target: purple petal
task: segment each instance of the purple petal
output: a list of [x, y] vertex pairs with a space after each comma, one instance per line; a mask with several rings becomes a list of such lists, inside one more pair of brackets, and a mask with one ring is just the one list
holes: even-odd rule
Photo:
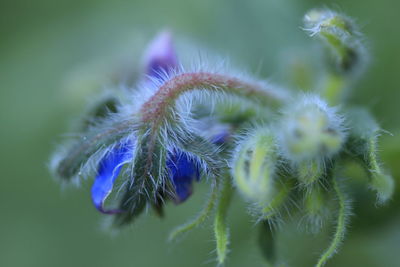
[[113, 214], [121, 212], [120, 210], [106, 210], [104, 207], [104, 203], [107, 198], [112, 191], [114, 183], [119, 174], [122, 167], [127, 162], [132, 159], [132, 149], [130, 145], [126, 144], [120, 144], [107, 153], [100, 162], [97, 175], [91, 189], [91, 195], [93, 203], [98, 210], [103, 213], [108, 214]]
[[189, 157], [186, 153], [182, 152], [174, 152], [170, 153], [166, 164], [170, 174], [170, 178], [173, 183], [175, 191], [175, 202], [180, 203], [184, 202], [192, 193], [192, 185], [194, 180], [198, 181], [200, 178], [199, 165], [194, 159]]
[[155, 38], [149, 45], [145, 54], [145, 73], [149, 76], [157, 78], [162, 78], [163, 73], [168, 73], [172, 70], [177, 68], [178, 64], [178, 61], [173, 44], [171, 33], [167, 31], [165, 31], [158, 34]]

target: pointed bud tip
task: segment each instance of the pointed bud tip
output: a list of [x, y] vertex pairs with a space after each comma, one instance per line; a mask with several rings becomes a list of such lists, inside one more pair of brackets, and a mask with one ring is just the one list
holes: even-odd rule
[[172, 35], [170, 31], [165, 30], [159, 33], [148, 46], [148, 47], [145, 53], [144, 59], [145, 71], [146, 75], [153, 77], [160, 77], [164, 71], [168, 73], [171, 69], [177, 69], [178, 61], [173, 43]]

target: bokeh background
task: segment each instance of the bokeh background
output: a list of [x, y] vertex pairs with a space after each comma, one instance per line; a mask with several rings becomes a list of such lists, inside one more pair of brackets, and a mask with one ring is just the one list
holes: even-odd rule
[[[186, 203], [180, 206], [168, 205], [166, 218], [161, 220], [150, 214], [141, 218], [135, 225], [119, 234], [102, 230], [102, 217], [91, 205], [89, 193], [90, 183], [84, 183], [81, 189], [62, 187], [49, 175], [47, 164], [53, 149], [70, 126], [72, 119], [82, 112], [84, 104], [93, 88], [109, 82], [108, 71], [129, 66], [138, 66], [146, 43], [161, 29], [167, 27], [173, 30], [177, 38], [231, 58], [235, 65], [276, 82], [286, 83], [285, 64], [298, 55], [315, 55], [315, 45], [300, 28], [303, 14], [312, 7], [329, 6], [355, 17], [362, 28], [372, 55], [370, 67], [361, 81], [356, 84], [350, 98], [351, 103], [367, 105], [383, 127], [394, 135], [384, 134], [381, 139], [382, 158], [397, 180], [400, 181], [400, 104], [400, 41], [399, 18], [400, 2], [393, 0], [346, 0], [328, 1], [306, 0], [199, 0], [195, 1], [163, 0], [111, 1], [99, 0], [0, 0], [0, 233], [0, 266], [8, 267], [31, 266], [98, 266], [144, 266], [215, 266], [214, 243], [210, 227], [207, 225], [191, 233], [180, 242], [171, 244], [166, 241], [169, 230], [194, 215], [201, 205], [207, 191], [206, 185], [196, 185], [196, 194]], [[388, 206], [378, 209], [374, 203], [374, 196], [366, 190], [358, 193], [354, 207], [354, 214], [345, 243], [340, 252], [326, 266], [400, 267], [400, 200], [398, 192]], [[228, 219], [231, 225], [231, 254], [226, 266], [264, 266], [257, 242], [257, 227], [248, 215], [241, 200], [235, 200]], [[320, 235], [314, 237], [299, 230], [298, 222], [295, 217], [277, 236], [280, 254], [292, 267], [312, 266], [321, 249], [325, 247], [332, 231], [329, 227]]]

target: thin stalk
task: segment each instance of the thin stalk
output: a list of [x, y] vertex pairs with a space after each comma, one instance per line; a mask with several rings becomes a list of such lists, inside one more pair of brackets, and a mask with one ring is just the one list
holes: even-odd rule
[[217, 198], [219, 190], [217, 183], [215, 183], [212, 187], [211, 193], [208, 200], [206, 204], [200, 213], [192, 220], [180, 226], [179, 226], [171, 232], [169, 236], [169, 240], [171, 241], [175, 239], [179, 236], [185, 233], [186, 233], [202, 224], [209, 216], [214, 208]]
[[226, 222], [227, 212], [230, 204], [233, 191], [231, 184], [229, 180], [229, 177], [225, 177], [223, 182], [219, 200], [216, 211], [214, 222], [214, 232], [216, 240], [217, 261], [219, 265], [222, 265], [225, 261], [228, 251], [229, 236], [228, 227]]
[[322, 267], [337, 251], [344, 238], [345, 233], [346, 229], [346, 224], [347, 218], [350, 212], [349, 211], [350, 208], [346, 199], [346, 196], [340, 187], [338, 183], [337, 179], [333, 179], [333, 187], [338, 199], [339, 208], [338, 213], [337, 224], [334, 236], [330, 244], [330, 245], [322, 255], [317, 263], [316, 267]]

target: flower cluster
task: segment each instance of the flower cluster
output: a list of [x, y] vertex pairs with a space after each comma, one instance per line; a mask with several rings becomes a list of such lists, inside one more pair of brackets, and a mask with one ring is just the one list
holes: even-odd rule
[[[92, 202], [98, 211], [112, 216], [115, 227], [133, 222], [148, 206], [161, 216], [168, 200], [178, 205], [187, 200], [194, 191], [194, 182], [204, 181], [210, 184], [211, 192], [204, 208], [195, 219], [175, 229], [171, 234], [172, 239], [204, 222], [213, 213], [218, 264], [224, 263], [227, 255], [229, 239], [226, 217], [233, 190], [237, 190], [249, 205], [250, 213], [262, 223], [274, 224], [285, 219], [284, 212], [294, 210], [290, 203], [295, 203], [306, 217], [308, 226], [317, 233], [328, 218], [327, 214], [337, 214], [334, 238], [316, 264], [321, 267], [335, 252], [343, 239], [350, 209], [349, 198], [342, 188], [345, 181], [339, 178], [339, 167], [349, 162], [358, 162], [369, 174], [369, 187], [376, 191], [379, 204], [387, 201], [393, 193], [394, 182], [378, 161], [377, 144], [380, 128], [366, 110], [349, 106], [345, 101], [345, 94], [355, 73], [365, 61], [365, 49], [353, 22], [345, 16], [329, 10], [312, 10], [305, 17], [307, 31], [323, 40], [333, 52], [325, 70], [324, 84], [317, 91], [305, 93], [284, 89], [253, 78], [237, 76], [230, 71], [215, 71], [205, 68], [197, 68], [192, 71], [181, 65], [174, 47], [171, 33], [163, 32], [156, 37], [144, 54], [144, 65], [135, 86], [126, 90], [113, 90], [93, 104], [80, 124], [78, 137], [66, 143], [55, 154], [51, 165], [54, 175], [65, 181], [94, 177], [91, 192]], [[269, 255], [266, 260], [275, 265], [275, 257]], [[337, 204], [337, 213], [332, 209], [333, 203]], [[122, 194], [111, 194], [121, 190]]]

